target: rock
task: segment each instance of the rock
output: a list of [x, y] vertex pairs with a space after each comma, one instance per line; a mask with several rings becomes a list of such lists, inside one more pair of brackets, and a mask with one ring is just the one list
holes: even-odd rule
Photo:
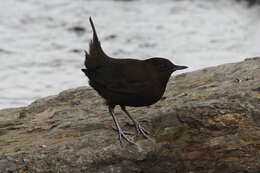
[[[260, 4], [260, 0], [244, 0], [243, 1], [247, 2], [249, 7], [253, 6], [257, 4], [259, 5]], [[235, 1], [241, 2], [242, 0], [237, 0]]]
[[[149, 172], [177, 173], [181, 172], [204, 173], [237, 173], [241, 172], [254, 173], [260, 172], [260, 58], [251, 58], [242, 62], [222, 65], [179, 75], [170, 80], [164, 99], [147, 108], [127, 108], [151, 133], [151, 140], [145, 139], [140, 136], [135, 138], [136, 145], [131, 145], [126, 142], [121, 146], [117, 138], [117, 134], [112, 130], [113, 122], [102, 99], [91, 89], [84, 87], [69, 90], [62, 92], [56, 96], [51, 96], [37, 100], [28, 106], [14, 109], [0, 110], [0, 172], [34, 172], [57, 172], [70, 173], [89, 172], [106, 173]], [[130, 120], [117, 108], [116, 113], [122, 127], [134, 132], [134, 128], [126, 126]]]
[[12, 51], [4, 49], [0, 47], [0, 55], [1, 53], [6, 54], [11, 54], [12, 52]]
[[119, 36], [115, 34], [111, 34], [107, 36], [103, 39], [108, 40], [113, 40], [117, 38]]
[[78, 36], [82, 36], [86, 31], [86, 29], [82, 26], [74, 26], [67, 29], [70, 31], [75, 32]]
[[80, 49], [74, 48], [76, 49], [72, 49], [71, 52], [76, 53], [81, 53], [83, 51]]

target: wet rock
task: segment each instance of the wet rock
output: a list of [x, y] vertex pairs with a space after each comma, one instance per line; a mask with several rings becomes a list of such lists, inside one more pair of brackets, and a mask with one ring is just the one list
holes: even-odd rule
[[[244, 0], [242, 1], [246, 1], [247, 2], [249, 7], [254, 6], [252, 5], [260, 4], [260, 0]], [[237, 0], [235, 1], [241, 2], [242, 0]]]
[[0, 53], [7, 54], [11, 54], [13, 52], [5, 49], [1, 48], [0, 48]]
[[118, 37], [116, 34], [111, 34], [107, 36], [103, 39], [108, 40], [113, 40]]
[[[131, 145], [125, 142], [121, 146], [113, 129], [113, 122], [102, 99], [91, 89], [82, 87], [65, 91], [56, 96], [51, 96], [37, 100], [28, 106], [14, 109], [0, 110], [0, 172], [61, 172], [65, 173], [90, 172], [144, 172], [155, 173], [159, 172], [172, 173], [186, 172], [201, 173], [236, 173], [241, 172], [255, 173], [260, 172], [260, 94], [259, 90], [260, 82], [260, 58], [252, 58], [238, 63], [226, 64], [180, 75], [170, 80], [163, 100], [147, 108], [128, 108], [131, 113], [151, 132], [151, 140], [145, 139], [136, 135], [134, 139], [137, 145]], [[129, 121], [123, 113], [116, 109], [116, 114], [122, 127], [134, 133], [134, 127], [129, 127]]]
[[76, 53], [81, 53], [83, 51], [80, 49], [74, 48], [76, 49], [72, 49], [71, 52]]
[[86, 31], [86, 29], [82, 26], [72, 26], [74, 27], [70, 27], [68, 30], [76, 33], [77, 35], [82, 36]]

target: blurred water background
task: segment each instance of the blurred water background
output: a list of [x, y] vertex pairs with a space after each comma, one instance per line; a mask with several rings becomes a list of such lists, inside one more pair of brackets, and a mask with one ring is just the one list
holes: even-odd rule
[[225, 63], [242, 61], [245, 57], [260, 56], [260, 6], [249, 7], [243, 2], [239, 3], [232, 0], [153, 0], [134, 0], [130, 1], [108, 0], [48, 0], [44, 1], [32, 0], [7, 0], [0, 3], [0, 109], [10, 107], [25, 106], [37, 98], [58, 93], [66, 89], [87, 85], [87, 79], [80, 70], [83, 66], [84, 57], [82, 49], [88, 49], [88, 43], [92, 35], [88, 17], [92, 16], [104, 49], [110, 56], [145, 59], [154, 56], [167, 57], [177, 64], [190, 66], [189, 71]]

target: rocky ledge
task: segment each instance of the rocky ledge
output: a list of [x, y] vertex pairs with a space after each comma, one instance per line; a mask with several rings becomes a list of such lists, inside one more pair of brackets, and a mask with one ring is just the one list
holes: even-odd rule
[[[144, 173], [183, 173], [187, 172], [198, 173], [260, 173], [260, 58], [250, 58], [242, 62], [222, 65], [184, 74], [179, 75], [169, 81], [165, 97], [155, 105], [144, 108], [127, 108], [151, 133], [151, 139], [145, 139], [141, 136], [132, 136], [137, 145], [132, 145], [126, 142], [120, 145], [117, 134], [112, 128], [113, 122], [102, 99], [91, 89], [84, 87], [65, 91], [56, 96], [51, 96], [37, 100], [27, 107], [0, 110], [0, 172], [37, 173], [49, 173], [110, 172], [125, 173], [129, 172]], [[116, 114], [122, 127], [134, 133], [134, 129], [125, 115], [117, 107]]]

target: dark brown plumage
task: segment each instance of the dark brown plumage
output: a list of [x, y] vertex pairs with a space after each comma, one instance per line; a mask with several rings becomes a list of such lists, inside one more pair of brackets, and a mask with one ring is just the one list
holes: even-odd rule
[[181, 66], [175, 65], [167, 59], [155, 57], [144, 60], [130, 59], [116, 59], [108, 56], [103, 51], [92, 20], [90, 16], [89, 20], [93, 31], [93, 38], [89, 46], [89, 53], [85, 50], [85, 65], [86, 69], [81, 69], [89, 79], [89, 83], [98, 93], [101, 96], [105, 99], [118, 131], [120, 143], [123, 138], [132, 143], [120, 127], [116, 118], [114, 115], [114, 107], [119, 104], [121, 108], [132, 121], [135, 125], [137, 132], [147, 137], [148, 132], [133, 118], [131, 116], [125, 107], [130, 106], [138, 107], [143, 106], [147, 106], [156, 103], [162, 96], [165, 90], [168, 81], [173, 71], [188, 68], [185, 66]]

